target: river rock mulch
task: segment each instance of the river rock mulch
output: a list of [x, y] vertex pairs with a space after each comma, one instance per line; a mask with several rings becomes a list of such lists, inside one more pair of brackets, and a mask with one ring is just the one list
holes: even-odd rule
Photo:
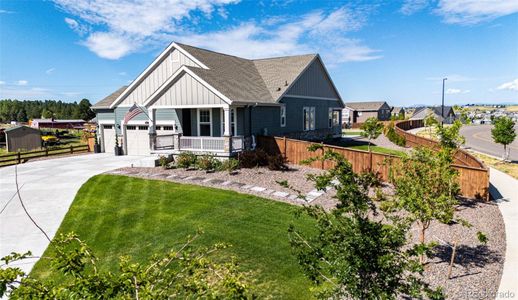
[[[449, 299], [494, 299], [500, 282], [505, 254], [505, 230], [503, 219], [497, 206], [491, 202], [483, 202], [472, 200], [463, 200], [458, 208], [457, 216], [469, 222], [473, 226], [467, 227], [456, 224], [450, 226], [434, 222], [427, 231], [426, 240], [439, 243], [432, 257], [428, 258], [424, 279], [434, 287], [441, 286]], [[242, 169], [235, 175], [231, 175], [226, 172], [205, 173], [205, 171], [176, 169], [166, 170], [159, 168], [125, 168], [114, 170], [107, 173], [150, 179], [163, 180], [233, 190], [238, 192], [252, 194], [262, 197], [298, 205], [308, 204], [313, 205], [320, 205], [329, 210], [335, 206], [336, 201], [333, 197], [335, 193], [331, 188], [327, 193], [316, 192], [313, 183], [306, 180], [308, 174], [320, 174], [322, 170], [301, 166], [291, 165], [289, 172], [271, 171], [266, 168]], [[452, 250], [451, 246], [456, 240], [458, 245], [456, 258], [451, 278], [447, 278], [448, 268]], [[306, 199], [298, 198], [296, 192], [277, 183], [281, 181], [287, 181], [293, 189], [299, 190]], [[477, 234], [480, 230], [489, 238], [486, 245], [481, 244], [477, 238]], [[416, 242], [420, 233], [416, 225], [412, 230], [412, 239]], [[383, 193], [392, 194], [394, 190], [388, 185], [383, 185]]]

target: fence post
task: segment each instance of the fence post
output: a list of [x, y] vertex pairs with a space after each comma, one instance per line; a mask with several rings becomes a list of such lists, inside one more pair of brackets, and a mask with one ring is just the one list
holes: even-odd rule
[[70, 153], [73, 154], [73, 147], [71, 144], [70, 149]]
[[372, 172], [372, 163], [373, 165], [372, 151], [369, 151], [369, 172]]
[[283, 155], [286, 160], [287, 158], [287, 141], [286, 136], [283, 137], [284, 145], [284, 151]]
[[323, 158], [325, 153], [324, 144], [325, 143], [321, 142], [322, 148], [322, 154], [321, 165], [321, 169], [324, 170], [324, 164], [325, 162]]
[[21, 154], [19, 150], [17, 153], [17, 159], [19, 165], [21, 162]]
[[45, 147], [45, 156], [48, 156], [48, 147]]

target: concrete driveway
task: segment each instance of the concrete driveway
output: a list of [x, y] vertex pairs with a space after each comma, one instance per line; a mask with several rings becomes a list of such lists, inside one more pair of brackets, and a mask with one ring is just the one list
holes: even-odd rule
[[[116, 168], [142, 165], [147, 160], [143, 156], [117, 156], [103, 153], [101, 154], [92, 154], [30, 162], [18, 166], [18, 181], [21, 196], [29, 213], [51, 238], [54, 236], [70, 206], [78, 190], [90, 177]], [[15, 166], [0, 168], [0, 258], [12, 252], [25, 252], [29, 250], [36, 256], [41, 256], [48, 245], [48, 241], [44, 236], [31, 222], [25, 213], [16, 195], [15, 178]], [[31, 259], [19, 264], [24, 271], [30, 271], [37, 259]]]
[[[480, 152], [492, 155], [498, 157], [502, 157], [503, 153], [503, 146], [494, 142], [491, 135], [491, 129], [494, 127], [491, 125], [474, 125], [470, 126], [463, 126], [460, 131], [461, 135], [465, 136], [466, 142], [464, 146]], [[515, 141], [508, 146], [510, 149], [510, 154], [509, 159], [514, 161], [518, 161], [518, 137]], [[514, 127], [518, 132], [518, 125]]]

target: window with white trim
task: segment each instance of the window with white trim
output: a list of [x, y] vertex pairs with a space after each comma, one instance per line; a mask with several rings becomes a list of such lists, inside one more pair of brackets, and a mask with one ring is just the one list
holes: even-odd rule
[[[235, 108], [230, 109], [231, 126], [230, 131], [231, 136], [236, 136], [237, 134], [236, 129], [237, 131], [236, 125], [235, 127], [236, 119], [236, 108]], [[224, 109], [221, 109], [221, 125], [222, 123], [221, 132], [222, 137], [224, 134], [225, 126]]]
[[341, 125], [340, 122], [340, 110], [333, 110], [332, 115], [332, 123], [333, 127], [336, 127]]
[[303, 130], [305, 131], [314, 130], [315, 128], [315, 107], [303, 107]]
[[198, 135], [201, 136], [212, 136], [211, 119], [211, 109], [199, 109], [198, 112], [198, 126], [199, 130]]
[[333, 124], [333, 110], [334, 109], [330, 108], [328, 110], [328, 127], [331, 128], [332, 128]]
[[286, 125], [286, 107], [287, 106], [284, 105], [280, 106], [280, 125], [281, 127], [285, 127]]

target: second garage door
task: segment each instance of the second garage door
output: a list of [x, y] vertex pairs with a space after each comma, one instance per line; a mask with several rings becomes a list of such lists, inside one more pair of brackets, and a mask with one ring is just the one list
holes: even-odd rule
[[114, 153], [115, 141], [115, 130], [113, 125], [102, 125], [102, 132], [104, 152], [109, 153]]
[[126, 125], [126, 135], [127, 149], [128, 155], [150, 155], [148, 126], [140, 126]]

